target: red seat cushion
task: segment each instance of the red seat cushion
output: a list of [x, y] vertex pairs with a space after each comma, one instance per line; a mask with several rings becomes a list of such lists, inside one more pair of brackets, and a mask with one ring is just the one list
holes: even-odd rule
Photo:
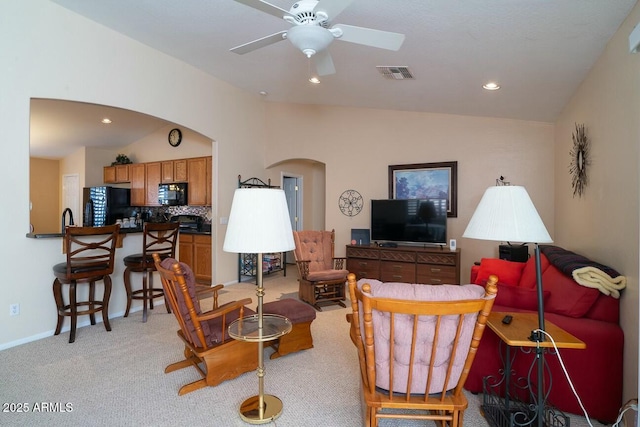
[[[538, 309], [538, 298], [536, 289], [529, 289], [518, 287], [498, 284], [498, 290], [495, 303], [497, 305], [526, 310], [537, 311]], [[550, 295], [550, 291], [543, 291], [543, 301], [546, 301]]]

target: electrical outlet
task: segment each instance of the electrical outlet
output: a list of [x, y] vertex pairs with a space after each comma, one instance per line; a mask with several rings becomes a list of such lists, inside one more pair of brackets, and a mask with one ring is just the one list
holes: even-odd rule
[[19, 304], [10, 304], [10, 316], [15, 316], [20, 314], [20, 308]]

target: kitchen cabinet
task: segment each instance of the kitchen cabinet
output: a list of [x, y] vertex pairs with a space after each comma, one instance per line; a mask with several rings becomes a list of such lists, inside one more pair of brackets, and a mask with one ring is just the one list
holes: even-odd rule
[[212, 277], [212, 248], [211, 244], [212, 240], [210, 235], [192, 234], [186, 234], [180, 233], [178, 242], [179, 260], [187, 264], [192, 268], [196, 280], [200, 282], [211, 283]]
[[152, 163], [146, 163], [132, 164], [130, 169], [131, 173], [131, 206], [159, 206], [158, 201], [158, 185], [161, 180], [161, 162], [154, 162]]
[[193, 261], [194, 257], [193, 239], [194, 235], [190, 234], [184, 234], [180, 233], [178, 241], [178, 255], [179, 261], [183, 262], [190, 266], [194, 265]]
[[146, 181], [145, 172], [146, 168], [144, 163], [139, 163], [130, 165], [131, 183], [131, 206], [144, 206], [146, 201]]
[[212, 199], [212, 157], [206, 157], [206, 206], [213, 206]]
[[120, 165], [108, 166], [104, 167], [103, 172], [103, 180], [105, 184], [116, 183], [126, 183], [130, 182], [130, 164], [126, 164], [124, 165]]
[[180, 159], [178, 160], [171, 160], [162, 162], [162, 171], [161, 182], [166, 183], [187, 182], [188, 178], [187, 159]]
[[207, 181], [211, 181], [210, 174], [211, 174], [209, 166], [209, 172], [207, 172], [207, 158], [205, 157], [187, 159], [188, 181], [188, 204], [191, 206], [206, 206], [209, 198], [209, 206], [211, 197], [207, 197]]
[[146, 186], [145, 195], [145, 206], [159, 206], [158, 199], [158, 186], [161, 181], [161, 162], [154, 162], [152, 163], [145, 163], [145, 188]]
[[[104, 184], [113, 183], [120, 179], [128, 179], [120, 182], [131, 182], [131, 206], [159, 206], [158, 199], [158, 184], [163, 183], [188, 183], [188, 206], [212, 206], [212, 156], [184, 159], [168, 160], [155, 162], [141, 163], [136, 163], [125, 165], [110, 166], [104, 168]], [[123, 167], [120, 173], [118, 167]]]

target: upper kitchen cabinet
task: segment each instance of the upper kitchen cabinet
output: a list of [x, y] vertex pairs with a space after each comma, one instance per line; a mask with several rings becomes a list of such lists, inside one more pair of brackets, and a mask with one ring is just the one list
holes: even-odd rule
[[162, 162], [162, 171], [161, 182], [165, 183], [188, 182], [188, 168], [186, 159], [180, 159], [178, 160], [171, 160]]
[[158, 199], [158, 185], [162, 183], [179, 183], [184, 182], [188, 183], [188, 206], [212, 206], [212, 156], [184, 159], [130, 164], [128, 174], [131, 185], [131, 206], [159, 206]]
[[145, 163], [146, 194], [146, 199], [145, 206], [159, 206], [158, 197], [158, 185], [160, 184], [162, 171], [161, 170], [161, 162], [155, 162], [151, 163]]
[[212, 157], [210, 156], [206, 158], [206, 206], [212, 206]]
[[161, 180], [161, 162], [154, 162], [150, 163], [142, 163], [132, 164], [130, 169], [131, 177], [131, 206], [159, 206], [158, 199], [158, 185]]
[[130, 164], [122, 164], [124, 165], [105, 166], [103, 172], [103, 179], [105, 184], [118, 183], [130, 183]]
[[207, 206], [211, 205], [211, 173], [212, 157], [200, 157], [196, 158], [187, 159], [188, 179], [188, 198], [190, 206]]
[[145, 172], [146, 168], [144, 163], [138, 163], [130, 165], [131, 185], [131, 206], [144, 206], [146, 201], [146, 183]]

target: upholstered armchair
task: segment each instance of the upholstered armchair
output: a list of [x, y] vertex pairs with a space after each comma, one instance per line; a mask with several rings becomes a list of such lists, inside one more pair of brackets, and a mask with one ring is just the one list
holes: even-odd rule
[[299, 299], [313, 306], [316, 310], [321, 311], [321, 305], [337, 304], [344, 307], [346, 279], [348, 272], [344, 267], [346, 258], [334, 258], [334, 252], [335, 231], [293, 231], [295, 246], [294, 254], [299, 273]]

